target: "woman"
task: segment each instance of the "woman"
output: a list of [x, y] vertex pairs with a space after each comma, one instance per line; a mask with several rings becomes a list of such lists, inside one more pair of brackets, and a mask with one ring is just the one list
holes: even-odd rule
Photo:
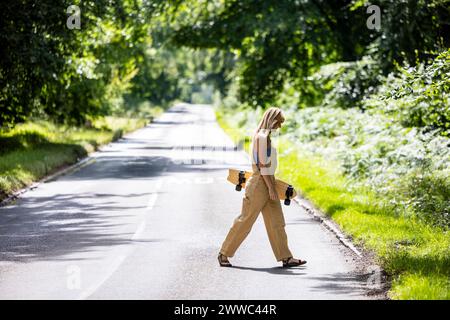
[[286, 231], [285, 233], [285, 223], [281, 206], [275, 187], [275, 179], [274, 175], [277, 165], [277, 154], [276, 149], [271, 146], [270, 134], [272, 130], [276, 130], [280, 128], [285, 119], [281, 109], [274, 107], [270, 107], [264, 114], [252, 139], [252, 164], [253, 174], [249, 179], [246, 184], [241, 213], [235, 220], [222, 246], [218, 256], [220, 266], [228, 267], [232, 266], [228, 259], [233, 256], [238, 248], [250, 231], [258, 215], [262, 211], [264, 221], [273, 252], [277, 261], [282, 261], [284, 267], [290, 267], [302, 265], [307, 262], [293, 257], [288, 247]]

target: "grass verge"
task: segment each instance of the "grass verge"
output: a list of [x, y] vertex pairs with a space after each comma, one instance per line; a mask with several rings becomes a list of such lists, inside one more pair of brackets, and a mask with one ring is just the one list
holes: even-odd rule
[[[307, 153], [301, 150], [301, 145], [294, 146], [281, 138], [279, 142], [279, 150], [288, 150], [288, 153], [280, 153], [280, 178], [292, 182], [304, 197], [311, 201], [326, 214], [336, 221], [344, 232], [351, 236], [356, 244], [376, 253], [378, 262], [388, 273], [392, 278], [392, 284], [388, 296], [393, 299], [450, 299], [450, 236], [448, 232], [439, 228], [429, 226], [416, 220], [394, 215], [395, 211], [372, 191], [358, 187], [353, 187], [351, 182], [338, 169], [338, 164]], [[227, 115], [216, 109], [216, 116], [219, 124], [235, 142], [242, 141], [244, 131], [231, 121], [227, 121]], [[246, 139], [245, 150], [248, 150], [248, 139]]]
[[[60, 169], [76, 162], [90, 153], [96, 150], [102, 145], [118, 139], [124, 134], [145, 126], [149, 120], [144, 118], [130, 118], [109, 116], [92, 121], [91, 127], [70, 127], [62, 125], [57, 125], [48, 121], [38, 120], [17, 125], [14, 129], [7, 132], [0, 132], [0, 201], [16, 191], [27, 186]], [[159, 115], [163, 110], [155, 107], [154, 116]]]

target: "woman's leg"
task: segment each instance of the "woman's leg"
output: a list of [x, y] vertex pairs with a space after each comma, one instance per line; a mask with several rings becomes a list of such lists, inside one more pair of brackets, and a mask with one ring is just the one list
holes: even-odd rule
[[275, 256], [278, 262], [289, 257], [292, 257], [292, 254], [288, 247], [287, 235], [285, 231], [285, 222], [280, 201], [278, 200], [268, 200], [262, 210], [263, 217], [270, 243]]
[[246, 186], [245, 194], [243, 198], [241, 213], [236, 219], [235, 217], [233, 224], [224, 241], [221, 248], [220, 253], [227, 257], [233, 257], [238, 248], [250, 232], [255, 221], [268, 199], [268, 193], [261, 184], [265, 182], [259, 176], [254, 178], [253, 177], [252, 186], [249, 179], [249, 186]]

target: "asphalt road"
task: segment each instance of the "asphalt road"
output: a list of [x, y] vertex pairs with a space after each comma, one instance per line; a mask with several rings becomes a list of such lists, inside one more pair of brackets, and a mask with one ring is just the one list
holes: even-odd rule
[[0, 298], [5, 299], [367, 299], [367, 286], [359, 267], [360, 261], [326, 229], [302, 210], [296, 203], [283, 207], [290, 248], [297, 257], [307, 260], [307, 265], [290, 269], [281, 268], [272, 254], [261, 215], [258, 219], [248, 237], [232, 259], [233, 268], [220, 268], [216, 259], [219, 248], [233, 221], [240, 211], [243, 192], [236, 192], [233, 186], [226, 181], [228, 167], [249, 168], [249, 159], [243, 151], [235, 151], [233, 143], [217, 124], [212, 107], [207, 106], [180, 104], [174, 106], [151, 124], [92, 154], [93, 161], [78, 170], [55, 179], [25, 193], [13, 204], [0, 208]]

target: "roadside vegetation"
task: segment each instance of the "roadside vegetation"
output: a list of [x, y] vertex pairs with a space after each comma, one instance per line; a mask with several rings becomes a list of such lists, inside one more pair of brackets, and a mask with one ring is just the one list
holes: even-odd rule
[[[142, 117], [138, 118], [118, 117], [107, 116], [93, 121], [89, 126], [76, 127], [64, 125], [42, 120], [29, 121], [25, 123], [16, 125], [14, 129], [0, 133], [0, 143], [3, 147], [0, 151], [0, 201], [16, 191], [31, 184], [63, 167], [74, 163], [96, 150], [102, 145], [118, 139], [129, 132], [145, 126], [151, 119]], [[152, 109], [156, 117], [163, 109]]]

